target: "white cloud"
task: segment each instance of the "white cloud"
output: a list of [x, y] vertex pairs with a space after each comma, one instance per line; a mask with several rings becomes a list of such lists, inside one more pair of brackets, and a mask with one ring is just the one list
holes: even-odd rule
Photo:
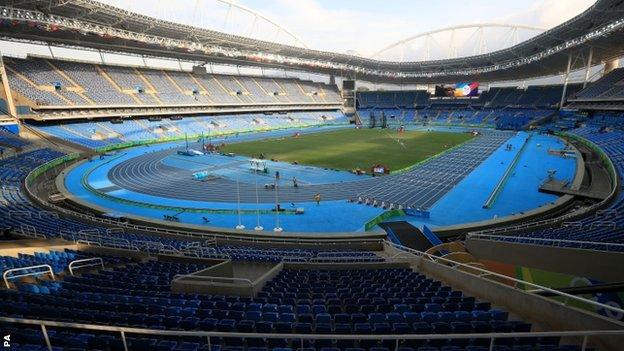
[[[525, 11], [509, 14], [502, 17], [494, 13], [483, 14], [484, 18], [468, 20], [463, 23], [447, 23], [444, 13], [438, 13], [435, 18], [424, 18], [419, 20], [413, 9], [408, 9], [403, 13], [392, 14], [361, 11], [357, 5], [357, 1], [353, 1], [353, 7], [348, 10], [325, 7], [317, 0], [275, 0], [266, 11], [275, 19], [287, 28], [296, 33], [313, 48], [340, 52], [355, 51], [367, 56], [387, 45], [409, 36], [434, 29], [461, 24], [491, 22], [532, 25], [545, 28], [551, 28], [578, 14], [592, 4], [595, 0], [546, 0], [534, 3]], [[448, 46], [445, 38], [438, 38], [437, 46], [444, 47]], [[450, 4], [447, 9], [461, 13], [461, 7]], [[439, 23], [438, 27], [423, 27], [431, 23]], [[419, 2], [413, 7], [416, 8], [423, 3]], [[492, 38], [493, 43], [500, 38]], [[537, 33], [533, 32], [524, 35], [533, 35]]]
[[[359, 0], [351, 1], [352, 6], [345, 6], [345, 2], [322, 2], [318, 0], [274, 0], [270, 2], [256, 2], [257, 10], [301, 38], [310, 48], [340, 52], [357, 52], [367, 56], [387, 45], [409, 36], [434, 29], [455, 25], [484, 22], [497, 22], [532, 25], [547, 28], [557, 25], [586, 9], [595, 0], [547, 0], [530, 2], [526, 0], [528, 9], [514, 13], [501, 15], [496, 11], [503, 12], [506, 7], [502, 6], [498, 9], [490, 7], [465, 9], [460, 1], [436, 6], [436, 12], [423, 18], [418, 9], [425, 5], [426, 1], [416, 1], [401, 13], [393, 13], [382, 11], [385, 1], [376, 1], [380, 11], [369, 10], [374, 6], [358, 6]], [[253, 17], [246, 15], [239, 11], [232, 11], [228, 13], [227, 6], [217, 0], [189, 1], [154, 0], [101, 0], [101, 1], [153, 16], [261, 39], [288, 43], [292, 43], [284, 33], [278, 33], [270, 26], [253, 21]], [[447, 48], [448, 42], [443, 38], [439, 38], [438, 46]], [[456, 18], [469, 17], [464, 23], [456, 23]], [[236, 0], [241, 6], [252, 1]], [[463, 13], [478, 13], [480, 17], [467, 15]]]
[[526, 11], [509, 15], [501, 18], [503, 20], [511, 23], [533, 25], [545, 28], [551, 28], [564, 22], [579, 14], [595, 2], [595, 0], [545, 0], [534, 4]]
[[356, 2], [353, 9], [332, 9], [321, 6], [316, 0], [300, 0], [296, 1], [284, 0], [277, 0], [271, 11], [271, 17], [278, 19], [280, 23], [303, 38], [311, 47], [326, 50], [341, 52], [352, 50], [366, 55], [371, 53], [376, 48], [378, 43], [388, 42], [388, 38], [397, 38], [404, 33], [405, 29], [414, 27], [410, 23], [400, 16], [391, 16], [357, 10]]

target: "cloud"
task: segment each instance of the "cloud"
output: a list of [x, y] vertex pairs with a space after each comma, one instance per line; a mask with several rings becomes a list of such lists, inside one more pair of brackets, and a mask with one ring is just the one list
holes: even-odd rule
[[[401, 12], [389, 13], [382, 11], [371, 11], [369, 6], [365, 6], [369, 11], [361, 10], [356, 0], [351, 7], [346, 7], [343, 2], [336, 8], [330, 3], [318, 0], [275, 0], [262, 10], [287, 28], [296, 33], [313, 48], [339, 52], [355, 51], [367, 56], [384, 47], [403, 38], [423, 32], [448, 26], [473, 23], [496, 22], [531, 25], [546, 28], [551, 28], [573, 17], [591, 5], [595, 0], [562, 0], [526, 1], [528, 9], [501, 17], [499, 13], [506, 10], [506, 5], [502, 5], [499, 9], [494, 9], [490, 6], [483, 6], [482, 12], [479, 7], [463, 10], [463, 2], [449, 1], [447, 5], [441, 5], [427, 12], [419, 11], [424, 2], [415, 1]], [[448, 43], [445, 38], [439, 38], [438, 47], [447, 47]], [[463, 17], [471, 19], [459, 23]], [[526, 33], [527, 37], [538, 33]], [[384, 2], [378, 2], [379, 6], [383, 7]], [[492, 38], [493, 43], [500, 38]], [[471, 16], [478, 13], [480, 17]], [[393, 56], [400, 56], [396, 52]], [[485, 5], [491, 5], [488, 1]]]
[[[389, 3], [378, 0], [329, 1], [323, 0], [275, 0], [271, 1], [249, 0], [235, 0], [239, 4], [247, 6], [263, 14], [296, 35], [311, 48], [339, 52], [357, 52], [367, 57], [381, 48], [406, 37], [434, 29], [456, 25], [471, 23], [496, 22], [531, 25], [550, 28], [578, 14], [592, 4], [595, 0], [524, 0], [524, 7], [501, 1], [476, 0], [471, 7], [466, 7], [465, 0], [451, 0], [441, 3], [417, 0], [409, 1], [399, 0]], [[101, 0], [112, 5], [128, 8], [148, 15], [264, 40], [293, 44], [288, 35], [261, 21], [254, 21], [253, 17], [240, 11], [228, 11], [228, 6], [217, 0], [189, 1], [154, 0]], [[438, 38], [438, 45], [443, 48], [449, 46], [445, 38]], [[501, 16], [506, 11], [512, 13]], [[496, 7], [491, 6], [496, 1]]]
[[583, 12], [593, 4], [596, 0], [544, 0], [531, 5], [528, 10], [521, 12], [508, 15], [500, 18], [500, 20], [518, 24], [532, 25], [545, 28], [551, 28], [564, 22]]
[[315, 0], [277, 0], [269, 11], [272, 17], [279, 19], [279, 22], [301, 37], [313, 48], [341, 52], [352, 50], [367, 55], [377, 48], [377, 44], [387, 42], [389, 38], [399, 38], [406, 29], [415, 27], [402, 17], [358, 10], [356, 3], [349, 9], [333, 9], [325, 7]]

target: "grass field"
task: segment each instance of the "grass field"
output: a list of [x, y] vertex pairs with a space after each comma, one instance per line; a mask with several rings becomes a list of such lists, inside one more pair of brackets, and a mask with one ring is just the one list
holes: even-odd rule
[[391, 170], [402, 169], [439, 153], [471, 138], [471, 134], [459, 133], [412, 131], [398, 133], [394, 130], [368, 129], [345, 129], [331, 132], [306, 134], [298, 137], [287, 137], [231, 144], [227, 145], [223, 151], [252, 157], [256, 157], [263, 153], [267, 159], [275, 159], [286, 162], [295, 162], [327, 168], [350, 170], [358, 167], [368, 171], [374, 164], [383, 164]]

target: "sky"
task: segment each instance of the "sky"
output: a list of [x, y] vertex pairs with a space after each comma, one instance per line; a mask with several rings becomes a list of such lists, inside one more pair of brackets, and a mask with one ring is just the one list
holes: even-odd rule
[[[311, 48], [339, 52], [354, 52], [367, 57], [377, 50], [406, 37], [431, 30], [464, 24], [491, 23], [521, 24], [549, 28], [557, 25], [587, 9], [595, 0], [443, 0], [297, 0], [231, 0], [252, 9], [271, 19], [297, 36]], [[276, 33], [272, 26], [260, 24], [240, 11], [227, 11], [228, 7], [218, 0], [99, 0], [110, 4], [157, 17], [258, 38], [285, 42], [291, 40], [287, 35]]]

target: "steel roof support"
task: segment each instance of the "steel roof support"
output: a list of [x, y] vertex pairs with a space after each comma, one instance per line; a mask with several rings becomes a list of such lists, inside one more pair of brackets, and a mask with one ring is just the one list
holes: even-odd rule
[[21, 127], [21, 122], [17, 115], [15, 104], [9, 84], [9, 80], [5, 68], [2, 54], [0, 52], [0, 76], [5, 94], [7, 102], [8, 112], [9, 116], [17, 122], [18, 128], [18, 134]]
[[592, 63], [593, 55], [593, 47], [590, 47], [588, 56], [586, 68], [583, 85], [583, 88], [585, 88], [587, 84], [589, 79], [590, 71]]
[[559, 107], [560, 108], [562, 107], [565, 101], [566, 94], [567, 92], [567, 88], [572, 61], [572, 55], [571, 51], [568, 55], [568, 59], [566, 71], [564, 78], [562, 93], [560, 102]]

